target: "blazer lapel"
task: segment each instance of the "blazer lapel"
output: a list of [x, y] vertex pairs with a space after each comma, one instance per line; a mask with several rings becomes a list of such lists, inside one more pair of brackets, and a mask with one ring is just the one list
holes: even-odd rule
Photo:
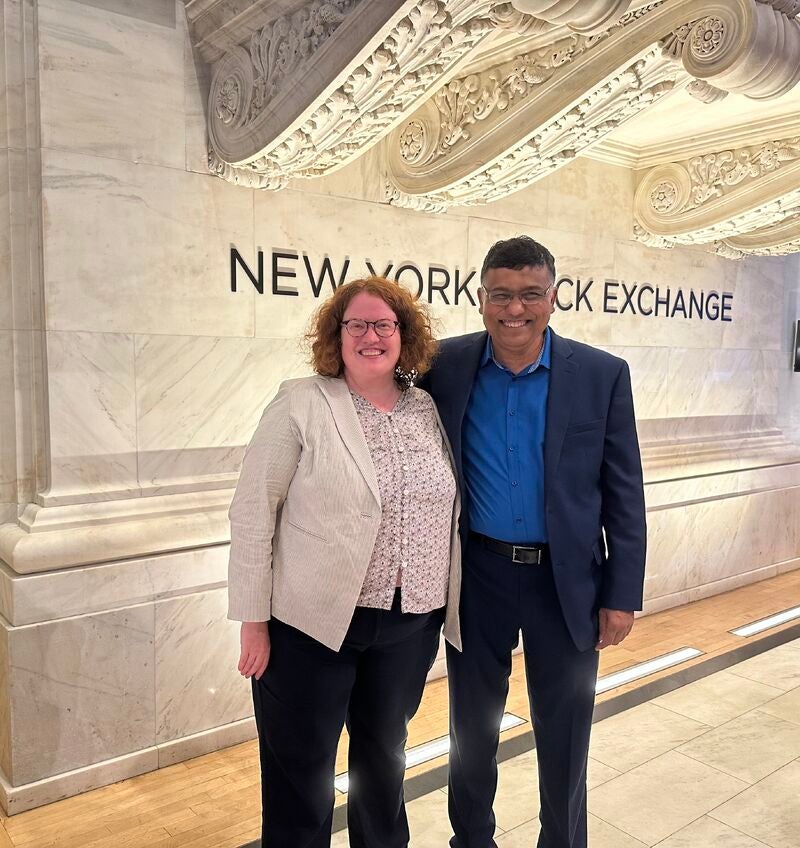
[[381, 501], [376, 473], [365, 437], [359, 422], [357, 413], [351, 399], [348, 387], [344, 380], [339, 378], [322, 378], [319, 382], [320, 388], [326, 398], [331, 410], [337, 430], [380, 507]]
[[544, 447], [544, 465], [545, 489], [549, 488], [549, 482], [556, 471], [566, 430], [569, 422], [574, 391], [573, 375], [578, 372], [578, 365], [572, 359], [572, 349], [568, 342], [557, 335], [551, 329], [551, 371], [547, 405]]
[[463, 420], [475, 378], [486, 343], [488, 333], [484, 332], [477, 335], [472, 335], [449, 354], [448, 369], [444, 378], [444, 386], [436, 393], [445, 430], [450, 440], [459, 482], [463, 490], [464, 483], [463, 476], [461, 431]]

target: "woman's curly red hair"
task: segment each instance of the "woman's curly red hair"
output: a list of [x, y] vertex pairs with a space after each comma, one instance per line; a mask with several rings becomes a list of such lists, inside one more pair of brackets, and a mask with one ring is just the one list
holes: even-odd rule
[[376, 275], [349, 282], [338, 287], [333, 294], [315, 313], [305, 337], [311, 346], [311, 363], [316, 373], [323, 376], [338, 377], [342, 375], [344, 367], [341, 351], [341, 321], [350, 302], [358, 294], [365, 293], [378, 297], [386, 303], [397, 316], [402, 345], [398, 366], [404, 372], [416, 371], [420, 375], [428, 370], [439, 345], [433, 337], [429, 311], [409, 291], [398, 283]]

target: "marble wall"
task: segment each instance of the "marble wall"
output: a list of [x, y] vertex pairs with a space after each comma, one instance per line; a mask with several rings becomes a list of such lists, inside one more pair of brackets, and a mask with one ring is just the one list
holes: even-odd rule
[[[0, 671], [0, 796], [12, 813], [252, 736], [248, 686], [235, 673], [236, 625], [225, 621], [225, 509], [249, 435], [281, 380], [308, 372], [300, 335], [331, 279], [319, 276], [326, 256], [336, 280], [375, 271], [419, 264], [425, 288], [450, 276], [449, 305], [435, 291], [432, 309], [442, 336], [480, 329], [473, 277], [454, 305], [455, 273], [462, 284], [494, 240], [525, 232], [546, 243], [556, 255], [559, 273], [593, 284], [593, 308], [556, 312], [555, 330], [615, 352], [630, 362], [646, 464], [651, 553], [647, 587], [649, 611], [683, 602], [799, 565], [800, 381], [788, 371], [787, 313], [798, 302], [798, 258], [732, 262], [698, 250], [655, 251], [631, 240], [634, 173], [582, 158], [549, 178], [499, 203], [429, 216], [380, 203], [381, 149], [375, 149], [346, 169], [316, 181], [295, 181], [282, 193], [252, 192], [207, 174], [204, 107], [206, 72], [193, 56], [179, 0], [39, 0], [37, 41], [41, 146], [14, 171], [7, 165], [16, 150], [0, 145], [0, 399], [20, 398], [20, 385], [39, 386], [39, 405], [0, 405]], [[732, 292], [732, 322], [606, 314], [597, 299], [604, 280]], [[40, 273], [10, 275], [11, 174], [27, 172], [40, 157], [42, 262]], [[265, 259], [264, 293], [260, 295], [240, 270], [238, 291], [231, 291], [230, 250], [234, 246], [253, 271], [261, 250]], [[297, 287], [297, 296], [273, 294], [272, 255], [279, 252], [277, 287]], [[35, 414], [43, 417], [43, 437], [29, 446]], [[37, 486], [29, 466], [34, 454], [45, 462]], [[416, 272], [407, 268], [400, 279], [416, 288]]]

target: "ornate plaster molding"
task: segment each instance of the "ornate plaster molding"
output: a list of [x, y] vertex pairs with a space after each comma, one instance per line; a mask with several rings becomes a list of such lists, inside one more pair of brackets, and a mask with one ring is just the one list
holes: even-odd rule
[[[741, 148], [711, 152], [680, 162], [653, 168], [642, 180], [635, 195], [634, 210], [638, 229], [635, 236], [646, 243], [699, 244], [722, 241], [729, 247], [745, 252], [777, 248], [800, 237], [800, 227], [772, 242], [764, 239], [800, 210], [800, 135]], [[758, 231], [760, 237], [749, 243], [731, 241], [735, 237]]]
[[523, 29], [533, 22], [503, 3], [486, 0], [394, 0], [388, 3], [372, 3], [365, 0], [314, 0], [296, 12], [273, 21], [251, 35], [248, 44], [233, 47], [215, 67], [209, 99], [210, 170], [228, 180], [253, 187], [275, 189], [284, 186], [290, 177], [316, 177], [349, 163], [391, 130], [499, 25]]
[[[388, 139], [388, 172], [384, 194], [392, 204], [436, 212], [453, 205], [478, 205], [515, 192], [570, 161], [623, 122], [669, 92], [686, 75], [662, 54], [648, 29], [648, 15], [663, 4], [652, 4], [625, 16], [611, 28], [596, 35], [570, 34], [545, 47], [529, 51], [484, 71], [451, 80]], [[628, 63], [619, 62], [627, 54]]]
[[689, 81], [694, 95], [709, 103], [733, 91], [764, 98], [780, 95], [800, 80], [800, 22], [769, 4], [748, 0], [690, 1], [670, 4], [653, 3], [623, 16], [617, 24], [591, 36], [573, 34], [483, 71], [451, 80], [389, 138], [385, 195], [392, 204], [432, 211], [457, 205], [485, 203], [525, 187], [595, 145], [604, 135], [678, 86]]
[[512, 5], [520, 12], [546, 21], [551, 24], [566, 25], [573, 31], [585, 34], [597, 33], [606, 29], [620, 19], [630, 6], [631, 0], [512, 0]]
[[800, 81], [800, 22], [796, 19], [798, 3], [781, 0], [746, 0], [746, 2], [706, 4], [705, 14], [695, 17], [671, 32], [663, 41], [664, 53], [683, 66], [690, 75], [722, 91], [739, 93], [755, 99], [771, 99], [786, 93]]

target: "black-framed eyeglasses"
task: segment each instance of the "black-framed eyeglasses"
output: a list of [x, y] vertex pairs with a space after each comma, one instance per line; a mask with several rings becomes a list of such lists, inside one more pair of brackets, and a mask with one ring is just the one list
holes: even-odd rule
[[387, 319], [382, 319], [375, 321], [368, 321], [361, 319], [353, 318], [341, 322], [341, 326], [345, 328], [348, 334], [353, 337], [361, 337], [365, 335], [370, 325], [379, 337], [384, 338], [392, 337], [400, 325], [399, 321]]
[[500, 290], [488, 291], [485, 287], [481, 287], [488, 302], [496, 306], [506, 306], [510, 305], [512, 301], [518, 298], [526, 306], [537, 304], [543, 302], [548, 296], [555, 283], [552, 283], [543, 291], [531, 289], [516, 293]]

